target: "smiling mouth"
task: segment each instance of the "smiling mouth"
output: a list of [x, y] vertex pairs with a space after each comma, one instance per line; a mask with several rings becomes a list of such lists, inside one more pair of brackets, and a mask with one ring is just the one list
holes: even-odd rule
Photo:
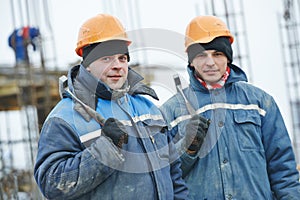
[[108, 75], [108, 77], [120, 77], [122, 76], [117, 74], [115, 75]]
[[110, 79], [114, 80], [118, 80], [123, 76], [119, 75], [112, 75], [107, 77]]
[[204, 73], [208, 74], [217, 73], [219, 71], [217, 70], [205, 70]]

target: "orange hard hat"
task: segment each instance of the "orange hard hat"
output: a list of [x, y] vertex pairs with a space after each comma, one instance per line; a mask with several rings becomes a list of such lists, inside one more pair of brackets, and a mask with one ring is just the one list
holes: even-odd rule
[[131, 41], [128, 38], [124, 28], [123, 27], [120, 21], [115, 17], [108, 14], [99, 14], [87, 20], [80, 28], [78, 36], [77, 46], [75, 50], [77, 54], [77, 55], [82, 56], [82, 48], [88, 45], [101, 42], [112, 40], [123, 40], [128, 42], [127, 45], [130, 45]]
[[186, 29], [185, 38], [185, 45], [186, 49], [193, 44], [198, 43], [208, 43], [210, 42], [217, 37], [226, 36], [224, 37], [229, 37], [230, 43], [233, 43], [234, 39], [233, 35], [230, 32], [226, 25], [222, 20], [215, 16], [197, 16], [189, 23]]

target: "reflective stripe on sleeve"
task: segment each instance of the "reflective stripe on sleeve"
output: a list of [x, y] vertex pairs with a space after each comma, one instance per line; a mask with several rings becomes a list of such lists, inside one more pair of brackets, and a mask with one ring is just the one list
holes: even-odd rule
[[[165, 119], [161, 116], [163, 115], [158, 115], [144, 114], [146, 115], [136, 116], [132, 118], [134, 123], [141, 122], [139, 121], [144, 121], [149, 119], [156, 120], [163, 120]], [[127, 126], [132, 126], [132, 124], [130, 120], [120, 120], [120, 122]]]
[[98, 129], [98, 130], [91, 132], [88, 133], [81, 136], [80, 137], [81, 142], [84, 143], [100, 136], [101, 136], [101, 129]]
[[[89, 143], [93, 140], [101, 136], [101, 129], [98, 129], [98, 130], [84, 134], [85, 135], [80, 136], [80, 141], [84, 144]], [[132, 118], [134, 123], [141, 122], [139, 121], [144, 121], [148, 119], [157, 120], [163, 120], [163, 119], [162, 115], [158, 115], [144, 114], [146, 115], [137, 116]], [[132, 122], [129, 120], [119, 120], [123, 125], [128, 126], [132, 126]]]
[[[241, 104], [236, 104], [218, 103], [214, 103], [216, 104], [212, 104], [206, 105], [198, 109], [196, 112], [198, 114], [202, 113], [209, 110], [220, 109], [220, 108], [234, 110], [257, 110], [260, 115], [265, 116], [266, 112], [265, 110], [264, 110], [257, 106], [259, 105], [251, 104], [247, 105]], [[178, 117], [170, 123], [170, 124], [172, 128], [179, 124], [179, 123], [183, 121], [191, 118], [191, 115], [184, 115]]]

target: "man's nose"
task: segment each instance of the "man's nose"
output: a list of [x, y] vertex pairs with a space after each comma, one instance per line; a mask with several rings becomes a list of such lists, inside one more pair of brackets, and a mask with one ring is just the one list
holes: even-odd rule
[[209, 65], [214, 65], [215, 63], [214, 59], [213, 59], [212, 55], [208, 55], [206, 59], [206, 64]]
[[118, 57], [115, 57], [112, 61], [110, 65], [112, 66], [110, 67], [117, 68], [121, 68], [120, 61]]

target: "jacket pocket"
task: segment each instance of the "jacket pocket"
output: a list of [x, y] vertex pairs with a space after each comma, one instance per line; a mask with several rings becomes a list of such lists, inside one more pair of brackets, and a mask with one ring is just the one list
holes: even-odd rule
[[233, 112], [233, 116], [235, 124], [234, 128], [236, 132], [239, 145], [241, 150], [246, 151], [262, 151], [263, 149], [262, 141], [261, 126], [261, 119], [259, 114], [257, 111], [249, 110], [239, 110]]
[[158, 120], [144, 120], [143, 123], [151, 141], [153, 145], [154, 150], [159, 158], [160, 159], [164, 161], [169, 161], [169, 149], [167, 135], [167, 127], [164, 121]]

